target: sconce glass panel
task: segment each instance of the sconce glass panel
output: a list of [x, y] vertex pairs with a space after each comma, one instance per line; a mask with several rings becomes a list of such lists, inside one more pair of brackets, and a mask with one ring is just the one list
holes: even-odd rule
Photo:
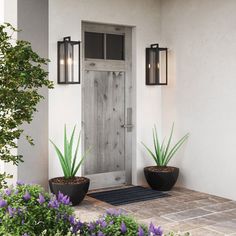
[[152, 44], [150, 48], [146, 48], [146, 85], [167, 85], [167, 81], [168, 77], [167, 72], [167, 48], [159, 48], [159, 44]]
[[59, 41], [58, 44], [58, 84], [79, 84], [80, 82], [80, 42], [78, 41], [71, 41], [71, 37], [65, 37], [63, 41]]
[[158, 84], [161, 85], [167, 85], [168, 81], [168, 49], [166, 48], [159, 48], [159, 79]]

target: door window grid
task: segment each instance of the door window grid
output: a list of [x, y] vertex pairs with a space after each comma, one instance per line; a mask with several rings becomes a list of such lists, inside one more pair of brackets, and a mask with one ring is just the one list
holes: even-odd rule
[[85, 52], [85, 59], [91, 59], [110, 60], [125, 60], [124, 51], [124, 35], [122, 34], [101, 33], [90, 32], [85, 32], [85, 48], [84, 46]]

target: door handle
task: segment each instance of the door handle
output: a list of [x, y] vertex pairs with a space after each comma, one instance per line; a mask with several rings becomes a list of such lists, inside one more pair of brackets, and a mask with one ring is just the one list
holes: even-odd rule
[[133, 128], [133, 125], [131, 124], [124, 124], [120, 126], [123, 128]]
[[132, 122], [132, 108], [128, 107], [130, 108], [127, 108], [126, 115], [126, 120], [125, 124], [120, 125], [122, 126], [120, 127], [125, 128], [127, 129], [127, 132], [132, 132], [133, 125]]

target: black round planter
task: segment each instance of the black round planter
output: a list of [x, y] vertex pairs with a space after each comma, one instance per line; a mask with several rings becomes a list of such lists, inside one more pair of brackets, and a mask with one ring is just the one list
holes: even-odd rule
[[[54, 178], [49, 180], [49, 186], [52, 193], [56, 195], [60, 192], [70, 197], [70, 200], [73, 206], [76, 205], [78, 205], [83, 200], [87, 193], [89, 188], [90, 181], [88, 178], [82, 177], [81, 177], [84, 180], [82, 183], [59, 183], [56, 180], [60, 179], [58, 178]], [[63, 177], [60, 178], [64, 179]], [[77, 177], [77, 178], [81, 178], [80, 177]]]
[[178, 178], [179, 172], [179, 168], [167, 166], [168, 167], [150, 166], [149, 167], [145, 167], [144, 170], [145, 177], [148, 183], [152, 189], [162, 191], [169, 191], [175, 184]]

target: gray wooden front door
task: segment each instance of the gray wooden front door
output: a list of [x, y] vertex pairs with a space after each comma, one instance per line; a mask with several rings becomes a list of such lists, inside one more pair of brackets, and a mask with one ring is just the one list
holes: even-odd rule
[[[83, 54], [84, 63], [83, 70], [83, 143], [84, 151], [91, 147], [91, 150], [86, 159], [84, 165], [83, 174], [91, 179], [91, 189], [129, 184], [131, 180], [131, 160], [132, 156], [131, 137], [132, 128], [126, 129], [127, 121], [131, 124], [132, 120], [130, 102], [132, 86], [129, 86], [131, 82], [130, 70], [131, 66], [127, 46], [130, 39], [130, 34], [126, 34], [127, 30], [122, 26], [118, 31], [118, 35], [123, 35], [126, 42], [124, 42], [124, 58], [121, 60], [111, 60], [106, 58], [106, 49], [104, 49], [105, 53], [100, 56], [105, 58], [86, 58], [86, 50]], [[117, 34], [116, 29], [111, 26], [88, 24], [83, 24], [83, 36], [87, 31], [90, 38], [90, 32], [103, 33], [104, 41], [107, 40], [106, 34]], [[87, 40], [94, 40], [92, 37]], [[93, 57], [93, 51], [92, 54], [87, 54]]]

